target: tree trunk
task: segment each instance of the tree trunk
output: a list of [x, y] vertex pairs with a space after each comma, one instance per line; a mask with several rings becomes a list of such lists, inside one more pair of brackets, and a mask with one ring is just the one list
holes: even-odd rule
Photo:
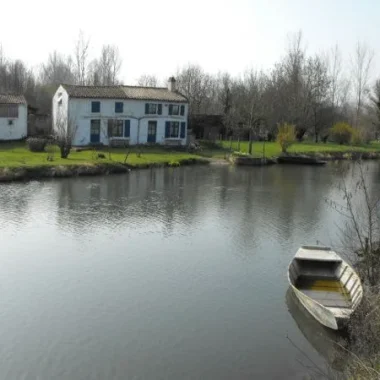
[[60, 148], [61, 158], [64, 159], [68, 158], [71, 148], [71, 147], [64, 145], [60, 146]]
[[249, 155], [252, 155], [252, 130], [250, 130], [249, 133], [249, 152], [248, 150]]

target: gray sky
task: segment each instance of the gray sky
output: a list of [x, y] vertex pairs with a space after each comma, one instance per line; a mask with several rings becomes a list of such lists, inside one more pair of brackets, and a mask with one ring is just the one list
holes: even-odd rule
[[[49, 0], [20, 0], [16, 2], [3, 1], [1, 6], [0, 41], [8, 57], [22, 59], [33, 67], [46, 60], [49, 53], [55, 49], [66, 54], [71, 53], [81, 28], [91, 40], [91, 57], [99, 54], [101, 45], [105, 43], [117, 44], [123, 59], [122, 78], [126, 84], [132, 84], [140, 74], [154, 74], [161, 78], [174, 74], [177, 68], [189, 62], [200, 64], [208, 72], [228, 71], [235, 76], [249, 67], [267, 70], [283, 55], [287, 44], [287, 34], [302, 30], [309, 54], [324, 51], [338, 43], [347, 62], [357, 40], [364, 41], [376, 52], [372, 76], [380, 77], [380, 32], [380, 0], [203, 0], [182, 1], [178, 0], [150, 0], [120, 1], [110, 0], [103, 2], [76, 0], [53, 1]], [[21, 17], [13, 17], [19, 12]]]

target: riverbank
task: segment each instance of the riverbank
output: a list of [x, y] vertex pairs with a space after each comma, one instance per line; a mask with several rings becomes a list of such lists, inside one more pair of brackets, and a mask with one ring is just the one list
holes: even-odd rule
[[[126, 173], [131, 170], [158, 167], [176, 167], [186, 165], [206, 164], [211, 163], [226, 164], [235, 163], [232, 158], [236, 154], [226, 147], [226, 141], [218, 144], [212, 143], [202, 143], [201, 149], [189, 152], [184, 149], [180, 150], [174, 148], [170, 149], [158, 146], [150, 147], [110, 148], [74, 148], [67, 159], [61, 159], [58, 147], [48, 147], [46, 152], [30, 152], [25, 143], [0, 143], [0, 182], [21, 181], [44, 178], [57, 178], [78, 176], [105, 175], [119, 173]], [[289, 148], [289, 155], [301, 155], [315, 158], [326, 161], [345, 160], [380, 159], [380, 144], [376, 143], [365, 146], [356, 147], [331, 144], [321, 144], [299, 143]], [[272, 164], [277, 163], [275, 158], [282, 154], [278, 143], [268, 143], [254, 142], [253, 147], [253, 156], [247, 156], [244, 151], [248, 149], [248, 142], [240, 142], [240, 153], [236, 156], [251, 157], [254, 165], [261, 165], [262, 161]], [[262, 160], [263, 154], [258, 154], [261, 148], [266, 157]]]
[[92, 176], [127, 173], [132, 170], [153, 168], [162, 167], [171, 167], [207, 164], [211, 161], [205, 159], [197, 158], [189, 158], [187, 159], [181, 159], [174, 162], [170, 161], [166, 162], [147, 163], [143, 163], [136, 165], [132, 165], [125, 163], [116, 162], [98, 163], [87, 163], [71, 165], [46, 165], [34, 166], [6, 167], [0, 168], [0, 182], [25, 181], [48, 178], [64, 178], [82, 176]]
[[[288, 153], [293, 154], [321, 155], [327, 157], [330, 155], [333, 157], [339, 157], [346, 154], [357, 155], [363, 153], [367, 154], [376, 153], [380, 153], [380, 142], [374, 141], [369, 144], [357, 145], [342, 145], [328, 142], [328, 143], [299, 142], [292, 144], [288, 150]], [[281, 153], [281, 148], [279, 144], [275, 142], [254, 142], [252, 145], [252, 152], [253, 156], [271, 158], [279, 156]], [[235, 141], [222, 141], [216, 144], [222, 148], [234, 151], [239, 151], [243, 153], [248, 153], [249, 149], [249, 144], [246, 140], [241, 142]]]

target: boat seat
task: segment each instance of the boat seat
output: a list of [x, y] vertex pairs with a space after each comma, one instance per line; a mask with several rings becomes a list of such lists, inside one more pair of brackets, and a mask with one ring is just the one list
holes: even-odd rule
[[328, 307], [341, 308], [352, 308], [352, 303], [350, 299], [342, 294], [337, 292], [325, 291], [315, 290], [301, 289], [301, 292], [313, 299], [324, 306]]

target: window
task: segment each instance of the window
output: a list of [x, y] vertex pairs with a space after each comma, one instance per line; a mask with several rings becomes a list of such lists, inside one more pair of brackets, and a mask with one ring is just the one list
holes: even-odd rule
[[185, 112], [185, 106], [183, 105], [181, 105], [180, 112], [181, 116], [184, 116]]
[[148, 103], [146, 103], [145, 106], [145, 114], [151, 114], [149, 115], [156, 114], [161, 115], [162, 113], [162, 104]]
[[171, 121], [167, 121], [166, 123], [165, 134], [165, 138], [178, 138], [179, 136], [179, 122]]
[[179, 105], [169, 105], [169, 115], [179, 115]]
[[17, 118], [18, 116], [18, 105], [12, 104], [0, 104], [0, 117], [9, 118]]
[[10, 126], [14, 124], [13, 121], [14, 120], [8, 120], [8, 125]]
[[94, 113], [99, 113], [100, 111], [100, 101], [94, 101], [92, 102], [91, 103], [91, 112]]
[[157, 114], [157, 104], [151, 103], [146, 103], [145, 108], [145, 114]]
[[173, 138], [178, 138], [179, 132], [179, 122], [171, 122], [170, 131], [170, 137]]
[[182, 122], [180, 123], [176, 121], [167, 121], [165, 125], [165, 138], [179, 138], [184, 139], [186, 136], [186, 122]]
[[108, 136], [109, 138], [114, 137], [123, 137], [123, 126], [124, 124], [123, 120], [119, 120], [109, 119], [108, 122]]
[[123, 113], [123, 102], [115, 102], [115, 113]]

